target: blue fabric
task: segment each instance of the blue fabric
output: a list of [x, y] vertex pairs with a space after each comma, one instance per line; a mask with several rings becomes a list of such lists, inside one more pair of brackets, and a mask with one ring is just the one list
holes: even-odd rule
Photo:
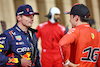
[[16, 16], [19, 15], [32, 15], [36, 13], [36, 14], [40, 14], [35, 12], [34, 12], [31, 6], [27, 4], [23, 5], [22, 5], [17, 9]]
[[[31, 48], [31, 44], [29, 43], [32, 43], [33, 45], [34, 47], [34, 45], [33, 42], [30, 41], [31, 38], [29, 37], [29, 33], [26, 33], [20, 29], [17, 25], [17, 24], [12, 28], [7, 30], [3, 33], [0, 35], [0, 67], [8, 67], [15, 66], [15, 65], [19, 67], [20, 67], [21, 61], [20, 62], [21, 56], [23, 56], [27, 55], [27, 54], [32, 52]], [[10, 59], [13, 58], [18, 58], [18, 62], [19, 60], [18, 64], [15, 60], [15, 62], [8, 62], [10, 57]], [[37, 57], [39, 57], [39, 52], [37, 48], [37, 39], [35, 35], [35, 42], [36, 40], [35, 44], [36, 43], [35, 47], [36, 46], [37, 53]], [[38, 64], [40, 65], [39, 58], [36, 59]], [[29, 55], [27, 59], [30, 59], [32, 57], [30, 56]], [[29, 40], [27, 38], [28, 36]], [[35, 60], [35, 57], [34, 58]]]

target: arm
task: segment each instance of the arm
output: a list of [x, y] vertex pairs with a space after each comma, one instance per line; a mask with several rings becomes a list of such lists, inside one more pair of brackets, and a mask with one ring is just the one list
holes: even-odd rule
[[70, 66], [80, 66], [72, 63], [68, 60], [70, 57], [70, 44], [74, 43], [77, 37], [76, 33], [72, 30], [67, 33], [69, 34], [67, 34], [63, 37], [61, 39], [59, 42], [59, 43], [62, 47], [63, 52], [64, 60], [63, 60], [65, 64], [64, 63], [65, 67]]
[[[96, 63], [96, 67], [100, 67], [100, 50], [99, 53], [98, 59]], [[100, 45], [100, 32], [99, 34], [99, 43]], [[99, 47], [100, 47], [100, 46], [99, 46]]]
[[[98, 59], [96, 65], [96, 67], [100, 67], [100, 50], [99, 53]], [[99, 48], [100, 46], [100, 32], [98, 33], [99, 37]]]
[[66, 34], [64, 37], [63, 36], [59, 42], [59, 44], [60, 44], [62, 48], [63, 56], [64, 57], [63, 62], [64, 62], [68, 59], [70, 59], [70, 51], [71, 43], [73, 43], [75, 39], [74, 37], [74, 33], [73, 35]]
[[31, 67], [32, 64], [30, 60], [28, 60], [25, 58], [21, 58], [21, 66], [24, 67]]
[[79, 66], [79, 64], [75, 64], [71, 62], [67, 59], [65, 62], [64, 66], [67, 67], [72, 66], [70, 67], [75, 67]]
[[100, 53], [99, 51], [99, 55], [96, 65], [96, 67], [100, 67]]
[[[11, 37], [6, 34], [1, 34], [0, 37], [0, 67], [1, 65], [6, 66], [7, 64], [7, 66], [19, 65], [20, 63], [20, 58], [16, 58], [14, 57], [14, 53], [11, 53], [13, 52], [9, 50], [12, 49], [11, 46], [11, 40], [13, 39], [9, 38]], [[12, 65], [12, 64], [13, 64], [14, 65]]]

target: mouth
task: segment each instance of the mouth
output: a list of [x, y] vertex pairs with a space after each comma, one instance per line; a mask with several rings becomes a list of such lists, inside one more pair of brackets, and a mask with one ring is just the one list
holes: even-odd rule
[[57, 21], [55, 22], [59, 22], [61, 20], [58, 18], [53, 20]]
[[34, 23], [32, 22], [28, 22], [32, 24]]

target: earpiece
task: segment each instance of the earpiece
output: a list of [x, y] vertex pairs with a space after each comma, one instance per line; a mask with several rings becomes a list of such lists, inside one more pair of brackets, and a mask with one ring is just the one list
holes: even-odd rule
[[48, 15], [49, 20], [50, 18], [51, 20], [52, 15], [51, 12], [51, 8]]
[[52, 15], [50, 12], [48, 15], [49, 20], [50, 18], [51, 20]]

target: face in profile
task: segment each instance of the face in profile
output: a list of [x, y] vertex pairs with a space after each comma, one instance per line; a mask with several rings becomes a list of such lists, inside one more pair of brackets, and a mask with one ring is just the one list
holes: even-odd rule
[[23, 26], [30, 27], [32, 26], [33, 22], [33, 15], [29, 15], [29, 16], [22, 15], [22, 17], [21, 15], [19, 20]]
[[74, 27], [76, 27], [75, 21], [76, 23], [75, 18], [73, 15], [70, 15], [70, 21], [72, 25], [72, 29]]
[[60, 20], [60, 14], [54, 14], [54, 20], [57, 22], [61, 21]]

